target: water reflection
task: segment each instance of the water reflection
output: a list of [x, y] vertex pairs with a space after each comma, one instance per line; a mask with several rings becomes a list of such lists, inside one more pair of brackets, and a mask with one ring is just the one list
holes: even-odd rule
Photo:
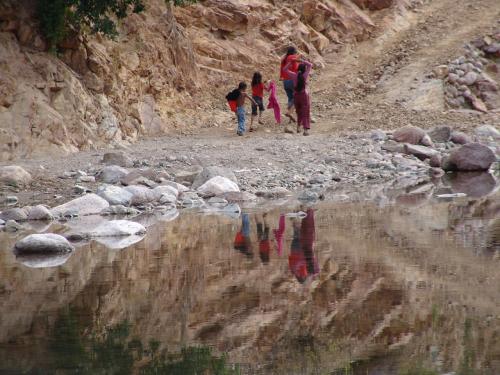
[[[145, 238], [122, 251], [111, 251], [95, 241], [80, 245], [62, 266], [49, 268], [29, 268], [17, 262], [11, 250], [16, 238], [3, 232], [0, 236], [0, 373], [45, 373], [278, 374], [441, 374], [445, 373], [491, 375], [500, 373], [500, 327], [498, 225], [499, 200], [498, 195], [476, 200], [429, 201], [416, 205], [386, 205], [381, 207], [373, 203], [324, 203], [313, 208], [289, 206], [246, 211], [237, 218], [221, 215], [200, 215], [194, 212], [184, 212], [175, 220], [151, 225]], [[422, 185], [414, 194], [425, 194], [429, 189]], [[61, 226], [51, 230], [65, 231]]]

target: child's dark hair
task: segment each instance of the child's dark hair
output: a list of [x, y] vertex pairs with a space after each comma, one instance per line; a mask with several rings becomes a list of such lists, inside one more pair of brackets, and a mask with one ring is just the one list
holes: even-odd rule
[[244, 82], [240, 82], [238, 86], [238, 90], [245, 90], [247, 88], [247, 84]]
[[297, 83], [295, 89], [298, 92], [302, 91], [305, 87], [305, 83], [304, 74], [306, 70], [306, 65], [302, 63], [302, 64], [299, 65], [297, 73], [298, 73], [297, 78]]
[[287, 56], [293, 55], [297, 54], [297, 51], [295, 47], [293, 46], [289, 46], [287, 49], [286, 57]]
[[252, 87], [262, 83], [262, 76], [260, 72], [255, 72], [253, 76], [252, 81], [251, 83]]

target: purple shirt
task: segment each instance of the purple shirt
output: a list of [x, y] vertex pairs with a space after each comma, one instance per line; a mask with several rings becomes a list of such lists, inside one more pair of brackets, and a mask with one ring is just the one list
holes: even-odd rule
[[[298, 85], [297, 84], [298, 73], [294, 72], [289, 69], [291, 62], [289, 62], [284, 68], [285, 73], [288, 74], [289, 78], [294, 81], [294, 86]], [[304, 83], [306, 84], [310, 72], [312, 68], [312, 64], [308, 61], [305, 61], [302, 63], [306, 65], [306, 69], [303, 75], [304, 79]]]

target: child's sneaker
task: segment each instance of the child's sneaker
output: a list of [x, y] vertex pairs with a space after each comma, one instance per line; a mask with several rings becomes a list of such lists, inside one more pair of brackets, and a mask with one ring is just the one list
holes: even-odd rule
[[239, 136], [243, 136], [243, 133], [239, 131], [237, 131], [237, 135]]

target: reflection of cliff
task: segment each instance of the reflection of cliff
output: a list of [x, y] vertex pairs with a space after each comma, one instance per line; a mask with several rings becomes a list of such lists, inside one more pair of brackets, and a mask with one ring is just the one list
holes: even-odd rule
[[[163, 228], [151, 231], [142, 243], [121, 252], [112, 252], [94, 245], [79, 249], [62, 268], [39, 270], [16, 266], [9, 251], [0, 252], [0, 272], [2, 276], [0, 311], [0, 363], [17, 363], [26, 368], [43, 361], [43, 353], [48, 350], [46, 339], [61, 308], [70, 305], [86, 335], [103, 333], [106, 329], [124, 321], [130, 322], [130, 339], [137, 336], [144, 346], [152, 340], [160, 342], [160, 348], [176, 352], [181, 346], [196, 344], [213, 345], [220, 351], [228, 352], [230, 361], [271, 366], [271, 361], [277, 373], [313, 373], [319, 364], [330, 369], [346, 366], [352, 359], [366, 359], [387, 354], [410, 361], [425, 361], [427, 366], [457, 369], [463, 361], [465, 349], [474, 352], [473, 365], [477, 367], [498, 366], [498, 308], [497, 289], [499, 278], [497, 261], [461, 247], [445, 224], [437, 235], [433, 235], [432, 222], [426, 227], [425, 215], [433, 212], [390, 206], [383, 211], [369, 205], [344, 204], [324, 207], [316, 212], [316, 235], [315, 252], [320, 270], [319, 275], [302, 285], [290, 271], [287, 258], [293, 236], [291, 223], [287, 221], [284, 254], [280, 258], [272, 248], [269, 263], [264, 265], [257, 255], [250, 259], [233, 249], [233, 241], [241, 223], [222, 217], [205, 217], [187, 214]], [[251, 217], [251, 239], [254, 246], [258, 246], [255, 222]], [[267, 216], [272, 228], [278, 225], [278, 211]], [[29, 358], [22, 354], [35, 343], [38, 349]], [[469, 328], [467, 348], [463, 345], [466, 321]], [[448, 210], [448, 206], [438, 205], [433, 210]], [[2, 239], [8, 249], [14, 241]]]

